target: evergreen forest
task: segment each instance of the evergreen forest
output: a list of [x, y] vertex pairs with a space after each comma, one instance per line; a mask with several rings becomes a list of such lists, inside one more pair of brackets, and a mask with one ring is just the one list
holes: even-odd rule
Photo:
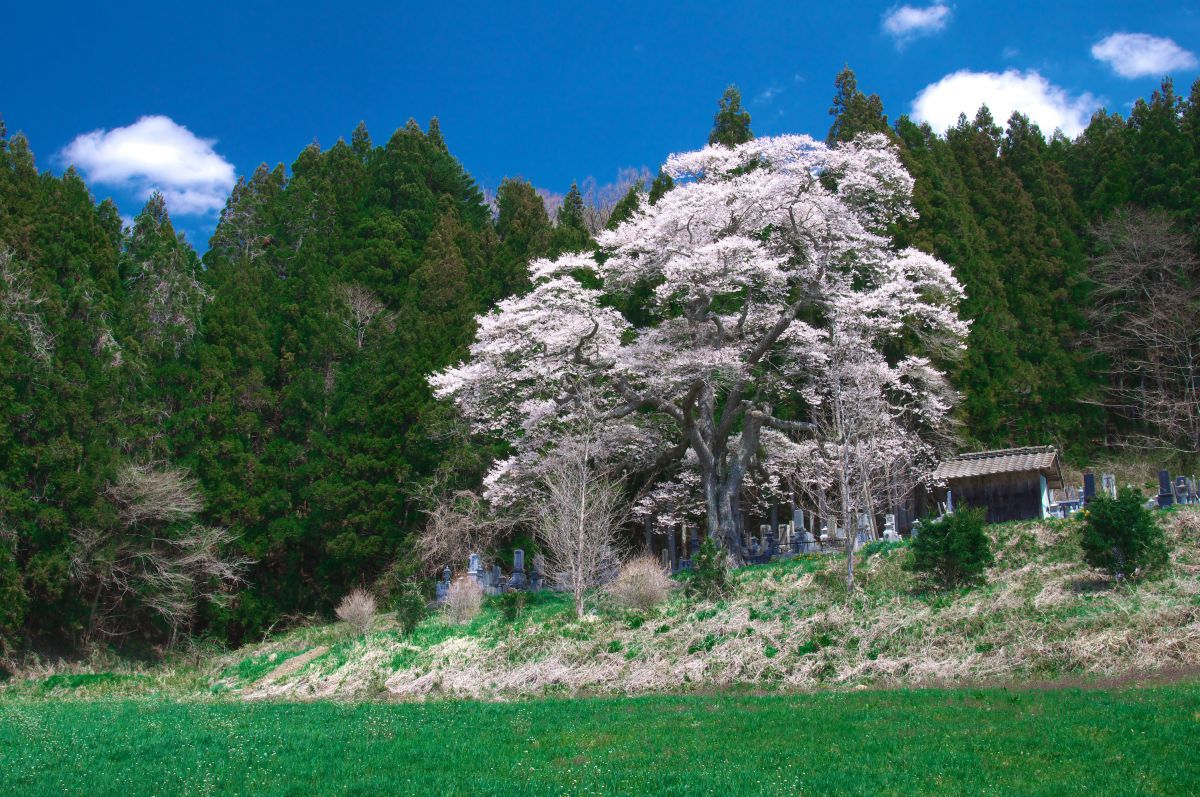
[[[203, 255], [174, 228], [164, 198], [155, 194], [128, 225], [110, 200], [98, 201], [77, 171], [40, 168], [29, 140], [0, 126], [0, 658], [24, 648], [65, 655], [102, 643], [148, 652], [195, 635], [235, 645], [330, 611], [348, 591], [367, 586], [386, 598], [418, 575], [412, 540], [438, 498], [477, 486], [500, 448], [472, 437], [450, 404], [433, 399], [428, 376], [465, 357], [480, 312], [528, 288], [530, 259], [593, 250], [598, 232], [672, 189], [665, 174], [597, 208], [574, 186], [552, 215], [533, 184], [508, 178], [488, 197], [455, 157], [435, 118], [423, 127], [413, 120], [380, 143], [361, 125], [331, 147], [307, 146], [291, 165], [263, 166], [236, 184]], [[945, 131], [887, 115], [879, 96], [864, 92], [848, 68], [837, 76], [827, 139], [833, 145], [867, 132], [892, 138], [914, 179], [918, 219], [893, 231], [897, 241], [944, 259], [967, 290], [962, 312], [971, 322], [967, 350], [953, 368], [960, 449], [1054, 444], [1075, 461], [1137, 449], [1192, 466], [1200, 446], [1200, 81], [1185, 96], [1168, 80], [1125, 115], [1100, 110], [1076, 139], [1043, 130], [1020, 114], [997, 120], [984, 108]], [[750, 117], [732, 86], [720, 100], [708, 144], [730, 146], [753, 137]]]

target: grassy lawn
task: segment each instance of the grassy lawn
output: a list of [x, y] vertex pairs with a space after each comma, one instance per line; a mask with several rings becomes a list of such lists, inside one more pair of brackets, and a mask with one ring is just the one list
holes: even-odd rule
[[866, 691], [783, 696], [736, 695], [549, 700], [509, 703], [439, 702], [422, 704], [173, 702], [165, 700], [0, 700], [0, 795], [252, 794], [256, 795], [401, 794], [640, 794], [1085, 795], [1200, 794], [1200, 683], [1120, 689]]

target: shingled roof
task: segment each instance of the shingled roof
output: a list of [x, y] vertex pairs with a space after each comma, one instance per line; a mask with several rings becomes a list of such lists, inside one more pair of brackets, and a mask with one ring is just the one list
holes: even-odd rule
[[1047, 485], [1052, 488], [1061, 488], [1064, 482], [1057, 450], [1051, 446], [1039, 446], [978, 452], [963, 454], [940, 463], [932, 475], [933, 481], [941, 483], [957, 479], [979, 477], [1003, 473], [1038, 472], [1047, 477]]

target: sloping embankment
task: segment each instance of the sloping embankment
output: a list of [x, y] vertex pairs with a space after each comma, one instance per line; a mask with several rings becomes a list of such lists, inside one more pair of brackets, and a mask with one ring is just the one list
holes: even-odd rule
[[1051, 679], [1065, 677], [1100, 678], [1200, 666], [1200, 512], [1180, 510], [1162, 518], [1174, 550], [1168, 572], [1153, 580], [1115, 585], [1080, 561], [1076, 523], [1057, 521], [992, 526], [997, 561], [983, 586], [949, 593], [924, 590], [902, 566], [909, 556], [907, 546], [877, 547], [860, 561], [859, 590], [846, 594], [842, 557], [809, 557], [739, 570], [735, 593], [720, 603], [692, 603], [680, 592], [649, 615], [630, 614], [599, 601], [594, 615], [578, 621], [560, 596], [542, 595], [517, 619], [507, 619], [492, 605], [468, 625], [456, 626], [435, 615], [408, 637], [400, 636], [384, 617], [373, 634], [352, 639], [341, 625], [304, 629], [226, 657], [214, 675], [214, 687], [250, 698], [396, 697], [419, 698], [431, 696], [496, 698], [556, 694], [697, 690], [743, 685], [761, 688], [810, 688], [865, 685], [921, 685]]

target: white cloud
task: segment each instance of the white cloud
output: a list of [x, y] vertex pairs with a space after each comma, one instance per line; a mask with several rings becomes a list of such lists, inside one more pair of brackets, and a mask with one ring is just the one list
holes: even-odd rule
[[1048, 134], [1056, 128], [1073, 137], [1085, 128], [1094, 110], [1100, 105], [1099, 99], [1087, 92], [1074, 97], [1033, 70], [1024, 73], [1011, 68], [1003, 73], [960, 71], [951, 74], [924, 88], [913, 101], [912, 116], [918, 121], [927, 122], [939, 133], [956, 124], [960, 113], [973, 119], [981, 105], [987, 105], [996, 122], [1003, 126], [1014, 111], [1019, 111], [1027, 116]]
[[1161, 77], [1173, 70], [1195, 68], [1198, 64], [1195, 54], [1182, 48], [1171, 39], [1157, 37], [1142, 33], [1115, 33], [1094, 44], [1090, 51], [1093, 57], [1110, 65], [1117, 74], [1126, 78], [1135, 78], [1148, 76]]
[[213, 150], [214, 140], [200, 138], [165, 115], [144, 116], [131, 125], [110, 130], [97, 130], [77, 136], [61, 153], [62, 160], [81, 168], [92, 182], [132, 189], [145, 200], [156, 190], [163, 194], [172, 213], [180, 215], [200, 215], [220, 210], [235, 182], [234, 166]]
[[756, 94], [754, 100], [757, 105], [769, 105], [782, 93], [783, 89], [775, 84], [764, 89]]
[[916, 7], [908, 5], [894, 6], [883, 15], [882, 22], [883, 31], [894, 38], [898, 46], [902, 47], [913, 39], [938, 32], [944, 29], [948, 23], [951, 12], [951, 7], [943, 3], [936, 3], [926, 7]]

